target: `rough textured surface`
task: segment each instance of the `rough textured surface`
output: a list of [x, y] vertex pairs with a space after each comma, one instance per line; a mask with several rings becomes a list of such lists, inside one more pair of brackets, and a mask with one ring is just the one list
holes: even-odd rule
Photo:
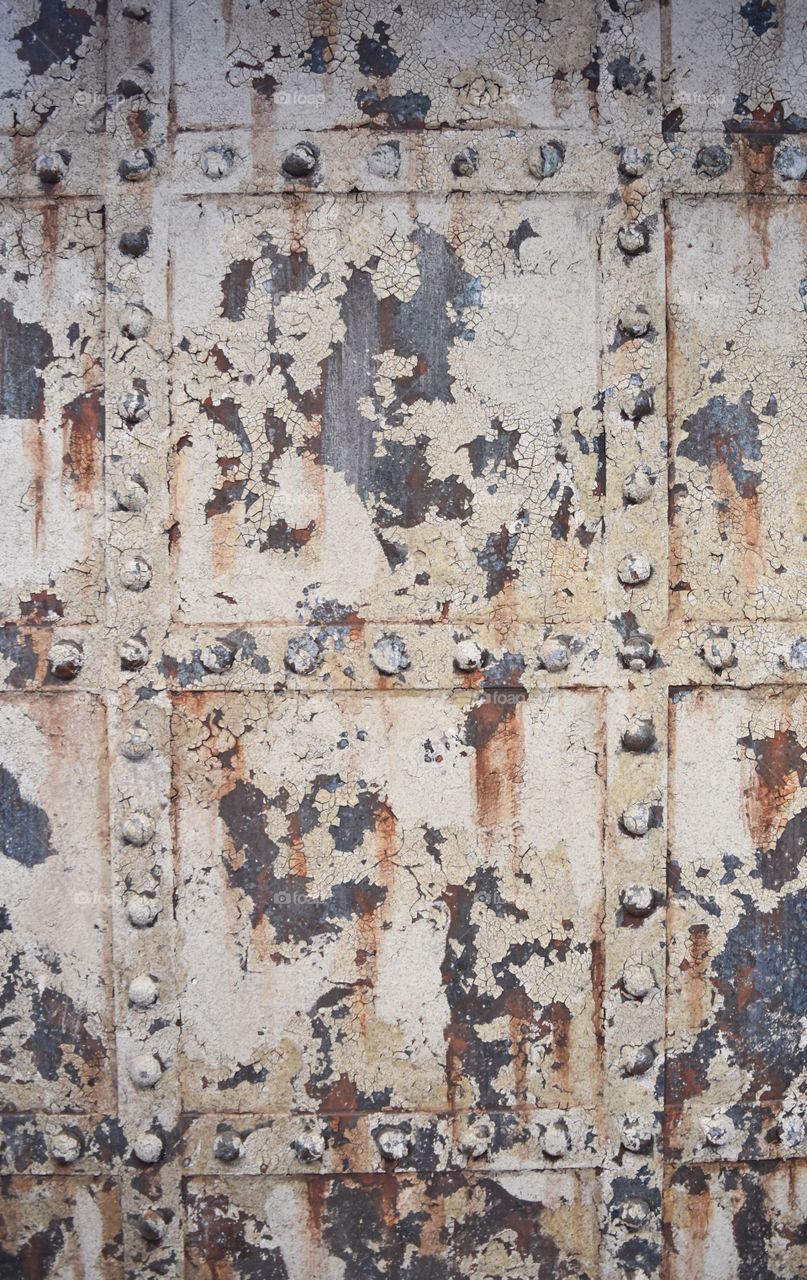
[[807, 1274], [807, 1013], [803, 977], [807, 897], [807, 633], [804, 555], [807, 122], [804, 0], [486, 0], [254, 5], [243, 0], [13, 0], [0, 17], [0, 458], [4, 480], [0, 556], [0, 1275], [28, 1280], [505, 1280], [799, 1280]]

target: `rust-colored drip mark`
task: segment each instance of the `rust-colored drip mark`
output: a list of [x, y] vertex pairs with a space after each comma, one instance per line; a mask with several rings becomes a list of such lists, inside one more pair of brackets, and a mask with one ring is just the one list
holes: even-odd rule
[[323, 1210], [326, 1200], [326, 1191], [329, 1185], [329, 1180], [319, 1176], [312, 1176], [305, 1180], [307, 1200], [308, 1216], [315, 1239], [319, 1240], [321, 1235], [323, 1216]]
[[96, 389], [82, 394], [63, 408], [61, 421], [63, 441], [62, 469], [84, 494], [91, 494], [96, 481], [96, 463], [99, 457], [98, 442], [104, 439], [104, 413], [100, 390]]
[[523, 721], [521, 710], [522, 695], [514, 688], [489, 691], [483, 700], [469, 711], [469, 734], [471, 743], [475, 748], [475, 789], [477, 821], [485, 831], [511, 830], [518, 817], [524, 756]]
[[23, 428], [23, 448], [31, 468], [31, 481], [29, 491], [33, 498], [34, 548], [38, 551], [40, 547], [40, 539], [44, 524], [44, 500], [45, 458], [44, 428], [39, 422], [27, 422]]
[[531, 999], [521, 990], [509, 992], [505, 1001], [505, 1008], [509, 1016], [509, 1025], [513, 1074], [513, 1086], [517, 1104], [525, 1105], [527, 1098], [529, 1056], [528, 1058], [528, 1037], [534, 1013], [534, 1005]]
[[555, 1000], [549, 1010], [551, 1021], [554, 1082], [555, 1087], [567, 1095], [572, 1091], [570, 1076], [570, 1045], [571, 1015], [565, 1004]]
[[757, 263], [761, 254], [763, 264], [766, 272], [770, 266], [771, 241], [769, 225], [772, 208], [770, 201], [763, 199], [751, 199], [745, 202], [749, 217], [749, 223], [752, 235], [749, 258], [751, 262]]
[[44, 265], [43, 278], [45, 285], [45, 292], [47, 297], [51, 296], [54, 283], [56, 265], [59, 260], [60, 222], [60, 202], [54, 199], [44, 205], [42, 215], [43, 256]]
[[698, 924], [690, 927], [689, 932], [688, 954], [680, 963], [682, 994], [688, 1010], [688, 1026], [694, 1030], [698, 1030], [709, 1016], [710, 1010], [709, 990], [707, 982], [710, 954], [709, 924]]
[[807, 777], [807, 762], [804, 749], [797, 740], [794, 731], [782, 725], [767, 736], [754, 741], [751, 737], [741, 739], [740, 744], [744, 749], [744, 770], [746, 774], [743, 790], [745, 822], [756, 848], [767, 849], [774, 843], [782, 824], [782, 814], [788, 803]]
[[300, 817], [300, 810], [289, 814], [287, 818], [287, 826], [290, 844], [289, 863], [289, 875], [304, 877], [308, 875], [306, 856], [302, 837]]

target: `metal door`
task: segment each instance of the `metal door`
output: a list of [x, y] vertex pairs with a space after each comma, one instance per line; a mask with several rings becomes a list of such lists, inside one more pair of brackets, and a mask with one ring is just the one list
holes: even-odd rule
[[803, 393], [807, 315], [804, 3], [471, 0], [367, 6], [206, 0], [14, 0], [5, 13], [0, 151], [0, 397], [4, 535], [0, 557], [0, 774], [2, 829], [2, 1268], [11, 1276], [314, 1280], [689, 1277], [795, 1280], [807, 1272], [803, 958], [807, 759]]

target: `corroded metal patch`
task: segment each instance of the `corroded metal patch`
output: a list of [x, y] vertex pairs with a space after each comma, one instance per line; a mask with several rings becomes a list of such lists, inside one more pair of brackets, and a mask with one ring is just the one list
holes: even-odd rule
[[1, 1182], [0, 1213], [0, 1263], [8, 1276], [37, 1277], [51, 1276], [68, 1280], [123, 1280], [123, 1253], [118, 1190], [112, 1179], [38, 1179], [25, 1177], [5, 1178]]

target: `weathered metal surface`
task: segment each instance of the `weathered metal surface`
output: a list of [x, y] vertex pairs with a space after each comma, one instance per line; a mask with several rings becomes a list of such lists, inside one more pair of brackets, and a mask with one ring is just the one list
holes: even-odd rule
[[712, 0], [325, 5], [110, 0], [109, 6], [16, 0], [4, 10], [0, 116], [0, 454], [5, 482], [0, 563], [0, 853], [2, 1273], [27, 1277], [424, 1278], [793, 1280], [805, 1274], [803, 921], [807, 639], [803, 560], [806, 121], [803, 58], [806, 5]]

